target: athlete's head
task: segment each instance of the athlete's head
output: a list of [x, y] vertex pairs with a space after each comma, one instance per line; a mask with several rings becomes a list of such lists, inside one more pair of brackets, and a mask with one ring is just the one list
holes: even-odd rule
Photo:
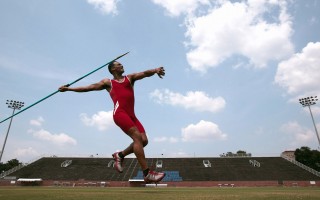
[[121, 72], [124, 72], [123, 67], [124, 66], [120, 63], [116, 61], [111, 62], [108, 66], [108, 69], [111, 74], [113, 74], [113, 72], [121, 70]]
[[108, 69], [111, 74], [112, 74], [112, 68], [114, 67], [114, 63], [117, 61], [115, 61], [111, 62], [108, 66]]

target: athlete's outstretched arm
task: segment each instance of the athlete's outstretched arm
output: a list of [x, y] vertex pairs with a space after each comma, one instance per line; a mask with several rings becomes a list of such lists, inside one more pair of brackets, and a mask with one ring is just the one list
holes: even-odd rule
[[59, 87], [59, 91], [62, 92], [68, 91], [79, 92], [83, 92], [96, 91], [105, 89], [109, 89], [111, 85], [109, 79], [104, 79], [100, 81], [100, 82], [92, 84], [87, 86], [73, 87], [73, 88], [65, 86], [66, 85]]
[[137, 80], [144, 79], [142, 78], [153, 76], [155, 74], [156, 74], [161, 78], [165, 75], [165, 71], [164, 67], [160, 67], [158, 68], [152, 69], [141, 72], [130, 74], [128, 75], [129, 79], [131, 79], [133, 82]]

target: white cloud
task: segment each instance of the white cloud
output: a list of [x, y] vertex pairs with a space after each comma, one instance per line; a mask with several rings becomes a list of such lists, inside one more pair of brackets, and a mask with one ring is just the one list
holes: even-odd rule
[[111, 14], [115, 15], [118, 14], [117, 5], [117, 3], [120, 1], [118, 0], [87, 0], [88, 3], [91, 4], [103, 14]]
[[176, 143], [180, 140], [178, 138], [174, 137], [169, 137], [168, 141], [171, 143]]
[[182, 128], [182, 140], [185, 141], [201, 141], [220, 140], [224, 140], [227, 138], [227, 134], [223, 133], [219, 128], [218, 125], [212, 122], [201, 120], [199, 123], [195, 124], [191, 124], [184, 128]]
[[[32, 134], [34, 137], [44, 141], [48, 141], [56, 145], [60, 145], [61, 146], [70, 144], [72, 145], [76, 145], [77, 143], [77, 141], [71, 137], [64, 133], [57, 134], [53, 134], [48, 131], [40, 127], [42, 127], [42, 123], [45, 121], [43, 117], [39, 116], [38, 119], [32, 120], [30, 120], [30, 125], [36, 126], [42, 129], [38, 130], [35, 130], [31, 129], [27, 131]], [[28, 150], [30, 153], [30, 149], [24, 149], [24, 151]]]
[[19, 148], [14, 151], [14, 157], [32, 158], [40, 156], [41, 154], [31, 147], [26, 147], [28, 148]]
[[155, 137], [153, 141], [156, 142], [164, 142], [175, 143], [179, 142], [179, 138], [173, 137], [166, 137], [162, 136], [164, 137]]
[[88, 117], [87, 114], [84, 113], [80, 114], [80, 118], [83, 123], [87, 126], [93, 126], [97, 128], [98, 130], [102, 131], [106, 130], [112, 126], [114, 126], [113, 119], [113, 111], [107, 111], [109, 112], [102, 111], [100, 111], [96, 114], [92, 115], [92, 117]]
[[[202, 72], [206, 72], [208, 68], [217, 66], [225, 60], [233, 55], [240, 55], [247, 58], [252, 66], [259, 68], [266, 67], [268, 61], [282, 59], [292, 54], [293, 50], [293, 44], [289, 41], [292, 34], [292, 23], [290, 18], [286, 11], [286, 3], [283, 1], [245, 1], [232, 3], [229, 1], [221, 1], [222, 3], [217, 5], [214, 9], [210, 9], [206, 15], [198, 17], [190, 17], [186, 25], [187, 27], [186, 37], [188, 38], [187, 45], [192, 48], [187, 54], [187, 60], [193, 69]], [[279, 8], [279, 12], [275, 14], [276, 8]]]
[[167, 137], [156, 137], [155, 139], [154, 137], [154, 142], [166, 142], [167, 141]]
[[[232, 3], [231, 1], [223, 0], [212, 2], [205, 0], [181, 0], [177, 1], [165, 0], [153, 0], [154, 3], [163, 6], [171, 16], [178, 16], [185, 13], [185, 24], [187, 28], [185, 35], [187, 39], [186, 44], [190, 49], [186, 56], [189, 63], [193, 69], [204, 73], [209, 68], [217, 66], [225, 60], [233, 55], [239, 55], [248, 58], [251, 66], [259, 68], [267, 66], [268, 61], [279, 60], [285, 58], [293, 53], [293, 45], [290, 40], [293, 31], [291, 18], [287, 12], [287, 1], [256, 1], [250, 0]], [[206, 12], [198, 12], [200, 15], [195, 14], [202, 9], [206, 9]]]
[[43, 117], [39, 116], [41, 117], [37, 117], [39, 118], [37, 119], [30, 120], [30, 125], [41, 127], [43, 122], [44, 122], [44, 121]]
[[311, 96], [320, 94], [319, 79], [320, 81], [320, 42], [314, 43], [310, 42], [312, 43], [308, 43], [306, 47], [304, 47], [301, 53], [294, 54], [292, 57], [286, 60], [279, 63], [277, 71], [275, 78], [275, 83], [282, 87], [282, 88], [286, 89], [287, 93], [291, 95], [304, 95], [311, 95]]
[[36, 138], [44, 141], [48, 141], [56, 145], [62, 146], [67, 145], [76, 145], [77, 143], [77, 141], [73, 138], [64, 133], [57, 134], [53, 134], [46, 130], [42, 129], [38, 130], [34, 130], [30, 129], [28, 132], [30, 133]]
[[201, 4], [210, 5], [210, 4], [209, 0], [152, 0], [153, 2], [154, 3], [159, 5], [165, 8], [170, 16], [178, 16], [182, 14], [192, 14]]
[[305, 146], [309, 143], [310, 145], [313, 141], [314, 142], [316, 136], [314, 130], [313, 130], [303, 127], [298, 123], [294, 121], [295, 122], [289, 122], [281, 126], [280, 130], [285, 133], [292, 137], [290, 140], [292, 146]]
[[151, 98], [153, 98], [156, 102], [161, 104], [163, 103], [168, 104], [174, 106], [179, 106], [183, 107], [187, 109], [191, 109], [197, 111], [201, 111], [216, 112], [221, 110], [225, 107], [226, 103], [224, 99], [221, 97], [212, 98], [207, 94], [201, 91], [190, 91], [185, 94], [187, 95], [183, 95], [179, 93], [171, 92], [171, 91], [167, 89], [163, 90], [159, 90], [157, 89], [150, 94]]

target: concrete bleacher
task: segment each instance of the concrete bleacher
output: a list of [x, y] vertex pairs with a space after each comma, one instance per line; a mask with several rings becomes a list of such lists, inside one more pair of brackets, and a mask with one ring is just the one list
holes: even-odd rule
[[[41, 158], [37, 162], [30, 164], [22, 169], [14, 173], [16, 177], [23, 177], [27, 178], [32, 177], [40, 177], [45, 180], [51, 179], [56, 180], [77, 180], [81, 179], [90, 180], [104, 180], [117, 181], [128, 180], [129, 176], [131, 176], [126, 173], [117, 174], [112, 167], [113, 166], [108, 167], [108, 162], [112, 160], [112, 158], [100, 159], [102, 158]], [[61, 164], [66, 160], [72, 160], [72, 163], [67, 167], [61, 167]], [[134, 162], [135, 159], [127, 159], [125, 163]]]
[[[291, 180], [300, 181], [320, 181], [320, 178], [280, 157], [252, 157], [248, 158], [161, 158], [161, 167], [157, 164], [160, 159], [154, 158], [147, 158], [148, 166], [152, 166], [159, 171], [165, 171], [167, 175], [162, 182], [197, 181], [268, 181], [272, 180], [277, 181]], [[125, 167], [123, 173], [117, 173], [112, 166], [112, 158], [82, 158], [48, 157], [44, 157], [9, 175], [19, 178], [40, 178], [44, 180], [86, 180], [109, 181], [127, 181], [130, 179], [143, 179], [142, 172], [136, 158], [126, 158], [124, 163]], [[250, 163], [250, 159], [259, 162], [259, 168]], [[61, 164], [69, 160], [67, 168]], [[210, 166], [203, 165], [210, 162]]]
[[[189, 166], [178, 169], [183, 180], [198, 181], [246, 181], [269, 180], [320, 180], [320, 178], [283, 159], [279, 157], [261, 157], [257, 158], [196, 158], [187, 160], [182, 162], [182, 165]], [[260, 167], [255, 167], [249, 163], [249, 159], [253, 159], [259, 162]], [[203, 162], [204, 159], [209, 160], [211, 164], [211, 167], [204, 167]]]

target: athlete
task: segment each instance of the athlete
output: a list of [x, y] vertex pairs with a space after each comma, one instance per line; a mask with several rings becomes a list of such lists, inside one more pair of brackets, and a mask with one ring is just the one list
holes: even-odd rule
[[123, 172], [123, 165], [124, 157], [132, 153], [134, 153], [143, 171], [144, 176], [144, 180], [146, 183], [157, 182], [161, 181], [164, 177], [165, 173], [150, 170], [147, 164], [144, 151], [144, 147], [148, 144], [148, 139], [144, 128], [135, 115], [134, 108], [134, 90], [133, 88], [135, 81], [157, 74], [161, 79], [165, 74], [165, 69], [162, 67], [148, 70], [141, 72], [124, 75], [124, 69], [122, 64], [116, 61], [114, 61], [108, 65], [109, 72], [113, 75], [113, 79], [106, 78], [96, 83], [87, 86], [73, 87], [61, 86], [59, 89], [60, 92], [70, 91], [77, 92], [84, 92], [104, 90], [108, 91], [114, 104], [113, 118], [116, 125], [118, 125], [128, 136], [132, 138], [133, 142], [125, 149], [123, 151], [112, 154], [115, 164], [114, 166], [119, 173]]

